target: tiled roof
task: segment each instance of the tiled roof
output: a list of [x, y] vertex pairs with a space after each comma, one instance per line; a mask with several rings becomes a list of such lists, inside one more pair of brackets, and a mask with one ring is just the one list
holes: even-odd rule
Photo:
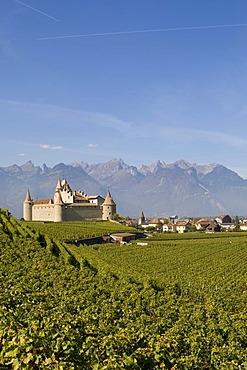
[[149, 223], [152, 224], [161, 224], [162, 222], [157, 218], [153, 218], [151, 219], [150, 219]]
[[109, 206], [116, 205], [111, 196], [110, 191], [108, 191], [107, 195], [103, 204], [105, 206]]
[[48, 204], [53, 204], [53, 200], [51, 199], [37, 199], [34, 201], [34, 205], [38, 205], [39, 204], [43, 205]]
[[186, 221], [178, 221], [176, 224], [176, 226], [185, 226], [189, 223]]
[[79, 193], [76, 193], [75, 197], [75, 201], [80, 202], [89, 202], [88, 198], [84, 196]]
[[208, 224], [210, 222], [207, 218], [203, 218], [195, 222], [195, 224]]

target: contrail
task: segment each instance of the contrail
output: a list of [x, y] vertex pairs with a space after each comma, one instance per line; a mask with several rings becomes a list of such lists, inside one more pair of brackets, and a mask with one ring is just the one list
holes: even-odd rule
[[58, 22], [60, 22], [62, 21], [58, 19], [53, 17], [48, 14], [41, 11], [26, 4], [18, 0], [13, 0], [16, 2], [22, 5], [35, 11], [49, 18]]
[[37, 40], [47, 40], [60, 39], [79, 38], [86, 37], [107, 36], [113, 35], [132, 34], [142, 33], [161, 32], [181, 31], [188, 30], [213, 29], [218, 28], [223, 28], [242, 27], [246, 27], [247, 23], [244, 23], [240, 24], [232, 24], [210, 25], [201, 26], [187, 27], [165, 28], [154, 29], [138, 30], [123, 31], [111, 32], [101, 33], [81, 34], [69, 35], [57, 36], [53, 36], [37, 38]]

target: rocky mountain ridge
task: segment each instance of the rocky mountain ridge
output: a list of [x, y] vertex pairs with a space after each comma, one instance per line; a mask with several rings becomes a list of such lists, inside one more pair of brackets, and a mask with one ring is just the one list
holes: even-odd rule
[[22, 203], [28, 187], [34, 200], [37, 197], [52, 197], [58, 178], [66, 178], [74, 190], [82, 190], [92, 195], [98, 194], [105, 196], [109, 187], [117, 206], [118, 213], [136, 218], [142, 209], [146, 216], [154, 216], [161, 217], [176, 214], [180, 216], [203, 216], [229, 213], [234, 215], [238, 214], [243, 215], [247, 214], [247, 181], [231, 170], [219, 164], [213, 164], [199, 165], [180, 160], [170, 164], [160, 160], [150, 165], [143, 165], [139, 168], [127, 164], [121, 159], [114, 159], [105, 163], [91, 164], [84, 162], [78, 162], [67, 165], [63, 163], [58, 164], [51, 168], [44, 164], [38, 167], [29, 161], [20, 166], [15, 164], [7, 167], [0, 167], [0, 207], [7, 208], [17, 217], [22, 217]]

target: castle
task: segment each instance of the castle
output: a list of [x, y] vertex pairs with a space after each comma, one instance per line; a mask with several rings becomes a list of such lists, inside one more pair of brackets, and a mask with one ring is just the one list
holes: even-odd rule
[[112, 198], [109, 189], [105, 199], [99, 195], [95, 196], [90, 196], [81, 191], [72, 191], [67, 181], [65, 180], [58, 180], [58, 181], [53, 199], [40, 199], [32, 200], [29, 190], [27, 192], [26, 197], [23, 203], [23, 218], [27, 221], [51, 221], [55, 222], [70, 221], [79, 221], [87, 219], [92, 219], [111, 220], [113, 215], [116, 213], [116, 205]]

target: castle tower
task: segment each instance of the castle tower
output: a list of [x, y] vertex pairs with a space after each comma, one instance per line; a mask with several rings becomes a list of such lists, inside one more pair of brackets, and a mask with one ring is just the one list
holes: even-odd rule
[[114, 214], [116, 214], [116, 205], [112, 198], [109, 190], [108, 189], [107, 195], [104, 202], [103, 201], [102, 208], [102, 220], [111, 220]]
[[63, 202], [61, 196], [60, 191], [56, 191], [56, 193], [54, 195], [54, 222], [62, 222], [63, 220]]
[[28, 189], [26, 196], [26, 197], [23, 203], [23, 216], [24, 220], [28, 221], [32, 221], [32, 208], [33, 202], [31, 198], [31, 196], [29, 191]]

